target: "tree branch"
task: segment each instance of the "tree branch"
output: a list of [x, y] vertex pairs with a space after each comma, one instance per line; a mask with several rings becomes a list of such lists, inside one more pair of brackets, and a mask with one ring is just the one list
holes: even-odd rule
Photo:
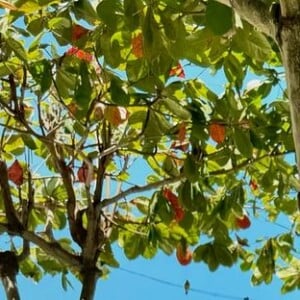
[[[33, 232], [26, 230], [22, 231], [24, 232], [20, 232], [16, 231], [12, 233], [19, 236], [33, 243], [44, 251], [45, 253], [61, 262], [62, 264], [66, 264], [77, 271], [81, 271], [82, 264], [81, 261], [80, 257], [71, 253], [70, 253], [64, 249], [57, 243], [51, 243], [46, 241], [37, 235]], [[8, 225], [6, 224], [0, 223], [0, 231], [10, 233], [11, 231]]]
[[[218, 2], [228, 6], [232, 7], [237, 14], [242, 18], [267, 35], [275, 39], [276, 35], [276, 26], [275, 26], [271, 10], [269, 5], [267, 5], [264, 1], [258, 0], [217, 0]], [[292, 0], [295, 2], [298, 0]]]
[[184, 178], [181, 174], [180, 176], [167, 178], [160, 181], [149, 184], [142, 186], [135, 186], [128, 189], [122, 192], [111, 198], [107, 198], [102, 201], [99, 205], [100, 209], [107, 206], [115, 203], [129, 195], [144, 192], [161, 187], [165, 185], [172, 184], [178, 182]]

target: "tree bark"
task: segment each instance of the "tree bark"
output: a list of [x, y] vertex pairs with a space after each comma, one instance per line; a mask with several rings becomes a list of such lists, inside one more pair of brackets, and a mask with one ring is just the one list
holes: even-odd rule
[[81, 293], [80, 300], [93, 300], [96, 288], [97, 281], [99, 276], [99, 270], [98, 270], [94, 267], [90, 268], [85, 268], [82, 273], [83, 278], [82, 283], [82, 289]]
[[7, 299], [8, 300], [20, 300], [20, 298], [16, 281], [16, 276], [19, 270], [18, 263], [18, 259], [15, 253], [11, 251], [6, 251], [4, 252], [0, 252], [0, 277], [6, 293]]
[[280, 26], [278, 34], [278, 43], [280, 46], [283, 63], [286, 73], [288, 96], [290, 104], [293, 139], [294, 140], [296, 155], [296, 160], [299, 177], [300, 177], [300, 0], [286, 0], [284, 1], [280, 1], [281, 9], [281, 13]]
[[262, 32], [271, 37], [275, 37], [276, 33], [276, 27], [274, 24], [271, 10], [270, 9], [270, 5], [268, 5], [264, 2], [260, 0], [215, 0], [220, 3], [232, 7], [237, 14], [242, 18], [257, 28]]
[[20, 298], [16, 281], [15, 277], [6, 276], [1, 278], [6, 294], [7, 300], [20, 300]]

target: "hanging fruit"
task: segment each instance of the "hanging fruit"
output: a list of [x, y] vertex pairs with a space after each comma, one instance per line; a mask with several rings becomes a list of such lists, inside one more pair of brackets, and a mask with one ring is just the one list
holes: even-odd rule
[[180, 242], [177, 247], [176, 250], [176, 256], [179, 263], [184, 266], [190, 264], [192, 260], [192, 251], [186, 246], [188, 245], [182, 245], [184, 244]]

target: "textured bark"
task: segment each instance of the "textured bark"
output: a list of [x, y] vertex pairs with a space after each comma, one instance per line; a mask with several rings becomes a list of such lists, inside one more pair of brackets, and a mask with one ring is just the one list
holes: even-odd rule
[[82, 281], [82, 289], [81, 293], [80, 300], [93, 300], [96, 288], [96, 284], [99, 276], [99, 271], [95, 268], [90, 268], [92, 269], [86, 268], [85, 268], [82, 273], [83, 280]]
[[251, 24], [256, 27], [262, 32], [271, 37], [275, 37], [276, 33], [276, 27], [274, 24], [271, 10], [269, 5], [267, 5], [264, 1], [260, 0], [217, 0], [218, 2], [231, 7], [245, 20]]
[[0, 277], [4, 287], [6, 293], [7, 299], [8, 300], [19, 300], [20, 298], [16, 281], [16, 276], [19, 270], [18, 263], [18, 259], [14, 252], [10, 251], [6, 251], [4, 252], [0, 252]]
[[285, 69], [288, 91], [288, 95], [290, 103], [293, 138], [295, 146], [297, 167], [300, 176], [300, 0], [286, 0], [281, 2], [281, 11], [282, 15], [280, 20], [280, 26], [278, 34], [279, 41], [278, 42], [280, 45], [283, 63]]

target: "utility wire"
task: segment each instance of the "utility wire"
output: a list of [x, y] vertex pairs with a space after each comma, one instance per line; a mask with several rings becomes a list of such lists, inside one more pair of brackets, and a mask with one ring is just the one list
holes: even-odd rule
[[[171, 286], [177, 288], [183, 289], [183, 284], [179, 284], [175, 283], [165, 280], [161, 279], [148, 275], [138, 272], [119, 267], [118, 269], [124, 272], [126, 272], [132, 275], [133, 275], [151, 280], [162, 284]], [[207, 290], [193, 288], [189, 288], [189, 292], [193, 292], [201, 294], [208, 295], [212, 297], [225, 299], [236, 300], [252, 300], [248, 297], [243, 297], [232, 295], [225, 294], [221, 293], [212, 292]]]

